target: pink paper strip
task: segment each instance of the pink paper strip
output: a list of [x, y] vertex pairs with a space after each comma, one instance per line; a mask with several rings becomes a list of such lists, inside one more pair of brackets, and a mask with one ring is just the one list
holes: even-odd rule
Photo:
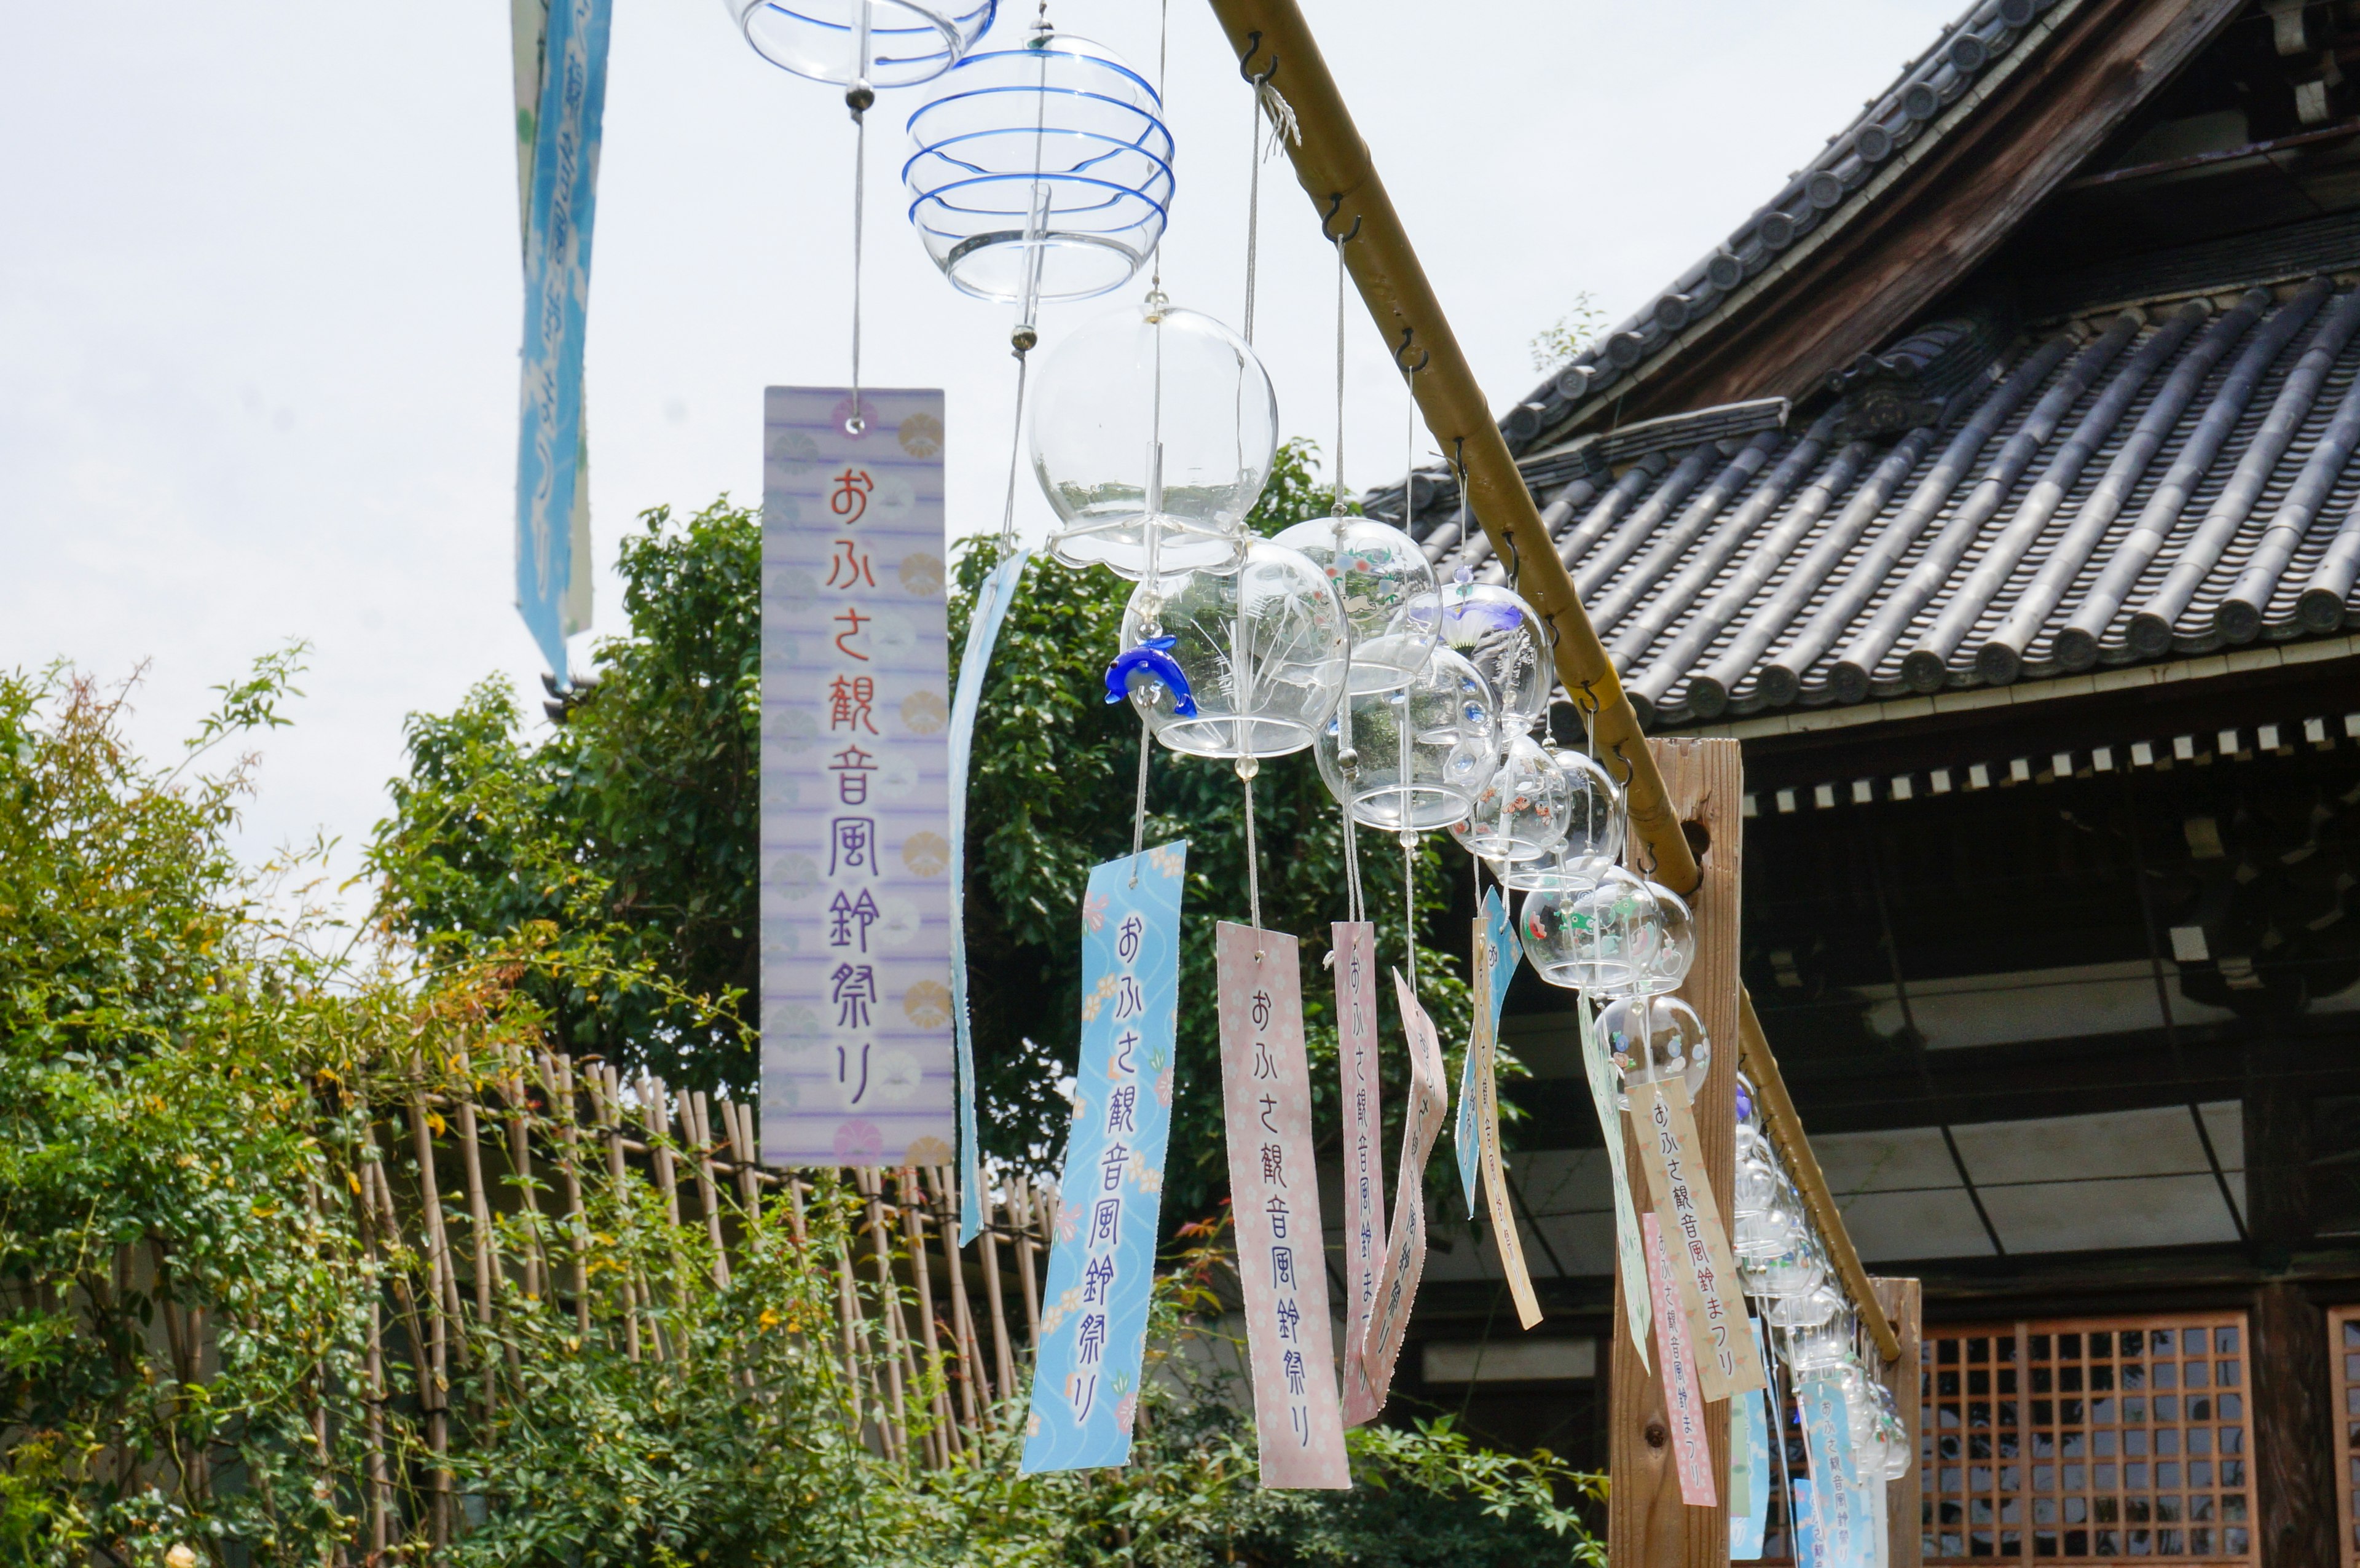
[[1393, 974], [1398, 1010], [1409, 1046], [1412, 1072], [1410, 1104], [1397, 1170], [1393, 1212], [1376, 1295], [1377, 1308], [1349, 1382], [1366, 1381], [1376, 1410], [1383, 1406], [1422, 1275], [1427, 1247], [1424, 1198], [1424, 1171], [1447, 1116], [1446, 1067], [1434, 1026], [1397, 970]]
[[1342, 1094], [1346, 1277], [1349, 1292], [1347, 1352], [1344, 1357], [1343, 1421], [1348, 1428], [1372, 1419], [1382, 1407], [1361, 1366], [1385, 1248], [1374, 924], [1338, 922], [1332, 926], [1333, 975], [1338, 1026], [1338, 1057]]
[[1660, 1347], [1659, 1359], [1672, 1441], [1684, 1504], [1710, 1508], [1717, 1504], [1710, 1455], [1704, 1421], [1705, 1403], [1696, 1385], [1691, 1345], [1664, 1245], [1662, 1229], [1655, 1212], [1642, 1215], [1642, 1225], [1648, 1248], [1650, 1286]]
[[1297, 941], [1292, 936], [1222, 922], [1217, 931], [1218, 1016], [1232, 1208], [1248, 1333], [1262, 1486], [1342, 1489], [1350, 1486], [1337, 1384], [1304, 1044]]

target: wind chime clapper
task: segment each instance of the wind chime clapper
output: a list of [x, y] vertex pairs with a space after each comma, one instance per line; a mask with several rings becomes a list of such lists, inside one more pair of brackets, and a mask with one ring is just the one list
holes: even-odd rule
[[[1683, 895], [1698, 887], [1701, 876], [1628, 699], [1540, 519], [1537, 510], [1295, 0], [1207, 0], [1239, 60], [1241, 76], [1288, 105], [1292, 131], [1283, 145], [1325, 228], [1353, 234], [1345, 251], [1351, 279], [1405, 375], [1428, 430], [1443, 451], [1458, 453], [1464, 489], [1494, 550], [1518, 567], [1518, 590], [1546, 623], [1558, 680], [1589, 718], [1595, 756], [1612, 762], [1623, 778], [1631, 829], [1644, 846], [1657, 880]], [[1865, 1296], [1866, 1276], [1831, 1202], [1782, 1088], [1768, 1047], [1741, 986], [1740, 1052], [1765, 1090], [1764, 1108], [1825, 1229], [1841, 1271]], [[1882, 1312], [1871, 1312], [1866, 1321], [1880, 1353], [1890, 1362], [1902, 1355], [1898, 1334]]]

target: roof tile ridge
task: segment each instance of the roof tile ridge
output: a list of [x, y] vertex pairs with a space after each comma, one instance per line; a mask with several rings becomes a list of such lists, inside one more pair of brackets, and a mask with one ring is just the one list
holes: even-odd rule
[[[1987, 521], [1995, 515], [2037, 455], [2092, 384], [2146, 323], [2144, 311], [2125, 310], [2081, 349], [2001, 449], [1918, 567], [1837, 657], [1828, 677], [1845, 701], [1857, 702], [1866, 697], [1874, 671]], [[1882, 568], [1870, 567], [1879, 581], [1888, 576], [1930, 517], [1920, 517], [1913, 524], [1905, 513], [1878, 547], [1888, 557]], [[1957, 615], [1959, 606], [1954, 601], [1945, 616]], [[2070, 343], [2064, 333], [2049, 343]]]
[[[2320, 320], [2266, 418], [2194, 536], [2182, 549], [2164, 580], [2132, 615], [2125, 635], [2135, 653], [2153, 658], [2172, 649], [2177, 620], [2257, 501], [2267, 480], [2308, 416], [2330, 369], [2360, 324], [2360, 289], [2339, 297]], [[2213, 634], [2209, 625], [2201, 635]]]
[[[1875, 452], [1875, 442], [1861, 438], [1844, 445], [1802, 491], [1769, 535], [1749, 555], [1735, 579], [1719, 590], [1669, 646], [1644, 670], [1624, 682], [1644, 722], [1649, 710], [1710, 647], [1713, 638], [1762, 591], [1776, 570], [1838, 496], [1849, 489]], [[1703, 701], [1726, 704], [1726, 685], [1699, 688], [1692, 682], [1686, 702], [1693, 707], [1704, 692]]]
[[2087, 669], [2094, 660], [2099, 639], [2176, 523], [2193, 489], [2215, 460], [2263, 376], [2333, 291], [2332, 280], [2314, 277], [2276, 311], [2245, 346], [2199, 423], [2135, 524], [2054, 641], [2055, 656], [2069, 670]]
[[[1952, 658], [2049, 523], [2098, 448], [2118, 425], [2137, 394], [2212, 310], [2207, 300], [2190, 300], [2172, 312], [2124, 365], [2016, 509], [2016, 513], [1903, 662], [1903, 680], [1914, 691], [1939, 690]], [[1972, 540], [1963, 537], [1943, 559], [1945, 574], [1954, 569]]]
[[2266, 623], [2267, 607], [2285, 571], [2360, 442], [2360, 376], [2355, 376], [2315, 449], [2270, 519], [2245, 569], [2213, 612], [2213, 627], [2228, 643], [2243, 645], [2282, 626], [2304, 629], [2300, 613], [2282, 622]]
[[1631, 511], [1601, 549], [1585, 555], [1579, 567], [1573, 568], [1577, 594], [1587, 603], [1616, 568], [1636, 551], [1672, 508], [1682, 504], [1701, 482], [1710, 464], [1721, 455], [1718, 440], [1707, 440], [1688, 452], [1635, 509]]
[[2253, 289], [2219, 319], [2174, 367], [2092, 491], [2076, 509], [2073, 519], [2005, 621], [1982, 644], [1975, 656], [1984, 681], [2005, 685], [2019, 677], [2027, 650], [2122, 509], [2131, 493], [2215, 365], [2259, 319], [2271, 299], [2267, 289]]
[[1598, 600], [1590, 612], [1593, 626], [1601, 637], [1627, 615], [1635, 603], [1767, 464], [1771, 454], [1785, 439], [1785, 431], [1775, 430], [1757, 432], [1734, 454], [1718, 475], [1686, 505], [1674, 527], [1662, 534]]

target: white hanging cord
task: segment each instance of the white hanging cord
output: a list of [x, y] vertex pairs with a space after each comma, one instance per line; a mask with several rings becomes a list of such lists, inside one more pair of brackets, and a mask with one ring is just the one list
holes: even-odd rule
[[1409, 984], [1414, 995], [1417, 989], [1416, 954], [1417, 951], [1415, 939], [1415, 860], [1418, 839], [1417, 833], [1405, 831], [1400, 836], [1404, 854], [1404, 945]]
[[1130, 886], [1135, 888], [1138, 884], [1138, 861], [1142, 851], [1146, 819], [1146, 805], [1150, 767], [1150, 732], [1142, 714], [1142, 720], [1134, 820], [1134, 828]]
[[1333, 513], [1338, 519], [1348, 515], [1344, 475], [1346, 367], [1347, 278], [1343, 236], [1335, 239], [1337, 268], [1336, 394], [1336, 435], [1333, 465]]
[[871, 11], [869, 0], [860, 0], [854, 32], [855, 57], [845, 100], [856, 127], [853, 201], [853, 251], [851, 319], [851, 400], [846, 430], [856, 437], [865, 431], [866, 422], [862, 413], [860, 372], [863, 251], [865, 201], [865, 114], [876, 98], [868, 78]]
[[1344, 845], [1348, 884], [1348, 917], [1354, 924], [1362, 922], [1366, 920], [1365, 907], [1357, 853], [1357, 825], [1348, 808], [1342, 814]]
[[1258, 858], [1253, 780], [1259, 769], [1258, 759], [1242, 756], [1237, 760], [1236, 770], [1241, 781], [1244, 800], [1245, 841], [1250, 896], [1251, 924], [1257, 931], [1262, 928], [1259, 888]]

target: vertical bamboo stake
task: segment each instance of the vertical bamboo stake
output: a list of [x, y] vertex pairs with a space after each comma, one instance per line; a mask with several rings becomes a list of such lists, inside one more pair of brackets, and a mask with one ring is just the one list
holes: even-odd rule
[[720, 1100], [725, 1132], [731, 1148], [741, 1203], [749, 1219], [759, 1217], [761, 1188], [756, 1160], [752, 1106], [743, 1102]]
[[[468, 1191], [471, 1235], [475, 1250], [475, 1289], [477, 1325], [490, 1345], [495, 1280], [497, 1258], [492, 1217], [480, 1155], [480, 1135], [473, 1082], [463, 1056], [461, 1062], [462, 1078], [456, 1107], [459, 1117], [460, 1140]], [[483, 1410], [486, 1417], [497, 1410], [497, 1369], [489, 1350], [478, 1359], [483, 1380]]]
[[981, 1237], [984, 1276], [994, 1335], [994, 1352], [999, 1396], [1003, 1401], [1015, 1391], [1014, 1364], [1004, 1303], [999, 1251], [997, 1201], [988, 1185], [981, 1197], [985, 1222]]
[[[606, 1064], [594, 1064], [588, 1078], [595, 1118], [603, 1143], [611, 1192], [618, 1205], [627, 1204], [627, 1167], [620, 1124], [619, 1079], [616, 1069]], [[638, 1290], [631, 1270], [626, 1269], [619, 1284], [627, 1359], [635, 1363], [642, 1359]]]
[[[434, 1393], [429, 1408], [429, 1445], [435, 1461], [432, 1475], [432, 1541], [439, 1552], [450, 1540], [452, 1476], [446, 1464], [449, 1442], [450, 1334], [457, 1329], [464, 1347], [464, 1328], [456, 1308], [455, 1282], [451, 1279], [447, 1241], [441, 1207], [431, 1129], [422, 1094], [413, 1093], [408, 1111], [418, 1165], [430, 1273], [431, 1373]], [[412, 1071], [420, 1071], [422, 1063], [413, 1055]]]
[[934, 1421], [929, 1445], [939, 1466], [946, 1467], [954, 1446], [950, 1406], [945, 1383], [924, 1233], [924, 1209], [912, 1169], [904, 1166], [896, 1174], [896, 1194], [915, 1284], [924, 1355], [923, 1367]]
[[879, 1288], [879, 1314], [882, 1327], [882, 1353], [890, 1398], [889, 1457], [901, 1458], [907, 1454], [907, 1420], [902, 1364], [903, 1349], [896, 1288], [890, 1270], [890, 1240], [884, 1223], [876, 1171], [856, 1167], [855, 1178], [865, 1203]]
[[934, 1183], [936, 1222], [943, 1254], [951, 1308], [951, 1325], [961, 1373], [960, 1391], [962, 1410], [967, 1428], [971, 1432], [978, 1430], [979, 1408], [989, 1408], [990, 1394], [984, 1383], [981, 1364], [957, 1241], [957, 1198], [950, 1168], [937, 1166], [929, 1173]]
[[541, 1217], [533, 1184], [529, 1121], [529, 1099], [522, 1073], [514, 1067], [500, 1078], [503, 1096], [509, 1104], [510, 1162], [517, 1182], [519, 1203], [527, 1218], [529, 1240], [524, 1258], [524, 1294], [536, 1302], [542, 1297]]
[[374, 1209], [373, 1181], [366, 1162], [355, 1175], [355, 1196], [369, 1283], [365, 1371], [366, 1383], [366, 1461], [372, 1552], [380, 1560], [389, 1542], [389, 1509], [391, 1484], [386, 1460], [385, 1409], [388, 1396], [384, 1361], [380, 1251]]
[[548, 1075], [561, 1112], [559, 1118], [561, 1190], [565, 1202], [571, 1258], [570, 1281], [574, 1299], [577, 1335], [586, 1344], [590, 1334], [591, 1321], [587, 1263], [587, 1222], [579, 1167], [580, 1157], [576, 1078], [571, 1056], [558, 1055], [545, 1059]]
[[1034, 1244], [1032, 1220], [1035, 1203], [1030, 1178], [1019, 1177], [1011, 1181], [1011, 1191], [1017, 1236], [1018, 1269], [1031, 1349], [1037, 1356], [1040, 1338], [1039, 1288], [1033, 1269]]
[[727, 1255], [713, 1156], [713, 1141], [705, 1093], [697, 1090], [683, 1099], [683, 1115], [697, 1150], [697, 1185], [708, 1236], [714, 1255], [711, 1276], [716, 1288], [727, 1288], [731, 1277]]

